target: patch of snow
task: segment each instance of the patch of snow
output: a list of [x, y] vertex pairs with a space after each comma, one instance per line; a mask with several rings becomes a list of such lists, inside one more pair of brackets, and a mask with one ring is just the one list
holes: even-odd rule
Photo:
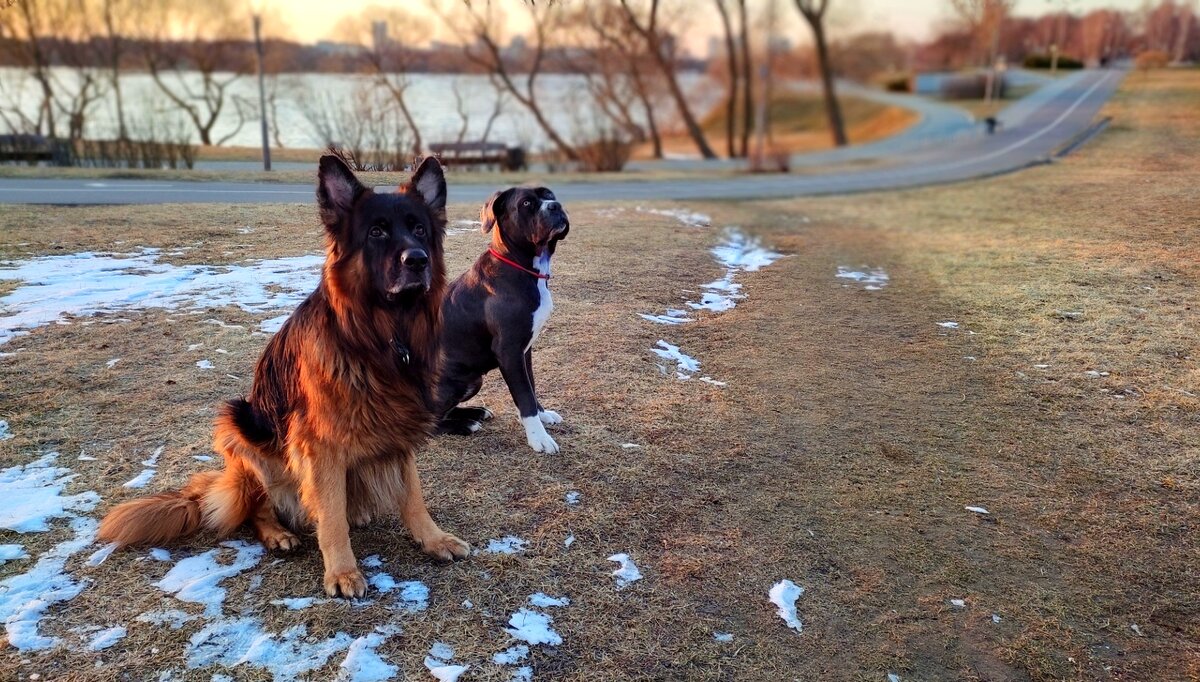
[[107, 544], [92, 554], [84, 564], [90, 567], [95, 567], [100, 565], [119, 547], [119, 543], [113, 542]]
[[964, 509], [968, 511], [983, 515], [989, 515], [990, 513], [987, 509], [982, 507], [976, 506], [965, 506]]
[[193, 459], [202, 462], [208, 462], [214, 459], [212, 456], [206, 455], [193, 455]]
[[383, 682], [394, 678], [399, 671], [397, 667], [388, 663], [375, 651], [390, 635], [399, 633], [399, 628], [384, 626], [378, 628], [373, 632], [356, 639], [351, 643], [346, 656], [339, 667], [338, 680], [348, 682]]
[[325, 665], [335, 654], [348, 650], [356, 639], [341, 631], [327, 639], [312, 641], [304, 624], [293, 626], [277, 634], [265, 631], [259, 620], [247, 617], [235, 618], [221, 618], [211, 622], [191, 637], [185, 653], [188, 667], [195, 668], [216, 665], [232, 668], [241, 665], [265, 669], [278, 682], [298, 679]]
[[564, 497], [564, 501], [569, 505], [574, 505], [578, 504], [580, 496], [580, 491], [568, 491]]
[[715, 380], [710, 377], [706, 376], [699, 377], [699, 381], [703, 382], [708, 383], [715, 386], [722, 387], [727, 386], [726, 382]]
[[258, 564], [264, 553], [264, 548], [258, 544], [249, 544], [241, 540], [221, 542], [223, 548], [234, 550], [236, 554], [229, 564], [218, 563], [216, 559], [224, 551], [220, 548], [180, 560], [155, 586], [186, 602], [204, 604], [206, 616], [219, 616], [226, 593], [220, 583], [227, 578], [236, 576]]
[[197, 616], [191, 615], [179, 609], [170, 609], [172, 610], [150, 611], [138, 615], [135, 619], [137, 621], [159, 626], [164, 625], [168, 625], [171, 629], [176, 630], [181, 629], [185, 623], [200, 618]]
[[266, 333], [277, 333], [290, 316], [290, 313], [285, 314], [270, 318], [261, 322], [259, 326], [259, 330]]
[[93, 491], [64, 496], [62, 492], [65, 486], [76, 477], [70, 469], [52, 466], [58, 457], [58, 452], [51, 452], [25, 465], [18, 465], [0, 470], [0, 499], [5, 501], [0, 507], [0, 528], [23, 533], [48, 531], [48, 519], [71, 517], [76, 513], [90, 512], [100, 500], [99, 495]]
[[949, 602], [953, 608], [966, 608], [966, 603], [964, 599], [950, 599]]
[[525, 608], [521, 608], [510, 617], [509, 624], [505, 631], [513, 637], [523, 641], [530, 645], [547, 644], [554, 646], [562, 644], [562, 637], [552, 629], [553, 618], [545, 614]]
[[716, 260], [728, 268], [750, 272], [754, 272], [773, 263], [784, 255], [764, 246], [759, 238], [750, 236], [735, 228], [728, 228], [724, 231], [722, 241], [710, 251]]
[[301, 610], [309, 607], [316, 603], [323, 603], [327, 600], [319, 599], [312, 597], [296, 597], [292, 598], [282, 598], [269, 601], [272, 605], [283, 606], [290, 610]]
[[533, 671], [531, 666], [522, 666], [514, 671], [509, 679], [509, 682], [532, 682], [532, 675]]
[[609, 556], [606, 560], [616, 562], [620, 565], [612, 574], [615, 578], [617, 588], [620, 589], [633, 582], [639, 580], [643, 577], [639, 570], [630, 557], [624, 553], [620, 553]]
[[959, 323], [954, 321], [943, 321], [935, 323], [939, 326], [948, 329], [955, 329], [959, 328]]
[[360, 563], [363, 567], [370, 568], [378, 568], [382, 566], [384, 562], [379, 555], [373, 555], [375, 554], [365, 557]]
[[162, 548], [152, 548], [149, 552], [150, 557], [155, 560], [158, 561], [166, 562], [171, 560], [171, 556], [170, 551]]
[[640, 448], [641, 445], [633, 443], [625, 443], [620, 446], [624, 449], [629, 449]]
[[460, 676], [468, 670], [470, 666], [464, 665], [452, 665], [438, 660], [431, 657], [426, 657], [424, 663], [432, 676], [440, 682], [457, 682]]
[[0, 619], [4, 624], [10, 646], [22, 651], [48, 649], [59, 643], [57, 638], [38, 635], [39, 622], [49, 607], [56, 603], [72, 600], [86, 585], [64, 571], [66, 561], [74, 554], [91, 544], [94, 540], [98, 523], [94, 519], [83, 517], [71, 518], [72, 538], [59, 543], [39, 557], [36, 563], [25, 572], [9, 576], [0, 582]]
[[524, 551], [528, 541], [516, 536], [509, 535], [498, 539], [491, 539], [483, 552], [491, 554], [515, 554]]
[[674, 315], [669, 310], [668, 313], [663, 315], [652, 315], [643, 313], [639, 313], [640, 317], [646, 320], [660, 324], [673, 325], [679, 325], [695, 321], [695, 319], [690, 317], [683, 311], [678, 311], [682, 314]]
[[143, 466], [150, 467], [156, 467], [158, 461], [161, 456], [165, 446], [160, 446], [154, 450], [150, 457], [142, 461]]
[[472, 609], [474, 606], [471, 600], [467, 599], [466, 599], [461, 604], [464, 609]]
[[679, 372], [690, 374], [699, 371], [700, 365], [699, 361], [692, 357], [682, 352], [679, 347], [668, 343], [660, 339], [657, 343], [655, 348], [651, 348], [651, 351], [662, 358], [675, 361]]
[[203, 369], [214, 369], [214, 364], [209, 360], [206, 359], [195, 362], [196, 367]]
[[159, 262], [157, 249], [144, 248], [139, 253], [127, 254], [81, 253], [41, 257], [0, 263], [0, 280], [17, 280], [22, 283], [0, 300], [0, 346], [23, 331], [62, 320], [64, 315], [85, 316], [97, 313], [134, 309], [214, 308], [233, 305], [252, 313], [291, 309], [300, 303], [318, 284], [324, 255], [314, 255], [254, 261], [246, 265], [175, 265]]
[[201, 343], [195, 343], [187, 346], [187, 350], [190, 351], [194, 351], [200, 348], [205, 344]]
[[397, 583], [393, 577], [389, 574], [384, 572], [380, 572], [369, 577], [368, 582], [370, 585], [382, 593], [387, 593], [397, 588]]
[[114, 367], [120, 362], [120, 358], [113, 358], [115, 359], [110, 359], [105, 363], [106, 367], [110, 369]]
[[693, 212], [682, 209], [662, 209], [644, 208], [639, 206], [635, 209], [639, 212], [664, 216], [674, 218], [686, 227], [707, 227], [711, 226], [711, 217], [703, 213]]
[[566, 597], [551, 597], [542, 592], [538, 592], [529, 597], [529, 601], [531, 605], [544, 608], [551, 607], [562, 607], [570, 604], [570, 599]]
[[901, 678], [897, 674], [888, 672], [887, 677], [887, 682], [901, 682]]
[[795, 602], [804, 592], [804, 588], [797, 585], [790, 580], [784, 579], [772, 586], [769, 592], [770, 601], [777, 607], [777, 614], [786, 624], [790, 628], [802, 633], [803, 626], [798, 617]]
[[94, 635], [88, 645], [88, 649], [92, 651], [98, 651], [109, 648], [127, 635], [127, 629], [122, 626], [114, 626], [109, 628], [102, 630]]
[[530, 650], [528, 646], [523, 644], [519, 644], [511, 647], [502, 652], [497, 653], [492, 656], [492, 661], [499, 665], [512, 665], [524, 659], [528, 656]]
[[452, 646], [443, 642], [435, 642], [431, 647], [429, 651], [429, 655], [435, 658], [448, 661], [452, 659], [455, 653]]
[[129, 488], [144, 488], [155, 474], [157, 469], [147, 468], [132, 479], [124, 483], [122, 487]]
[[0, 420], [0, 441], [7, 440], [13, 438], [13, 435], [10, 431], [9, 423], [5, 420]]
[[1002, 620], [1001, 616], [997, 614], [992, 614], [991, 619], [994, 624], [999, 624]]
[[0, 566], [9, 561], [28, 558], [29, 556], [22, 545], [18, 544], [2, 544], [0, 547]]
[[854, 270], [846, 266], [837, 266], [836, 278], [846, 279], [862, 285], [865, 290], [880, 290], [888, 285], [889, 281], [889, 275], [881, 268], [872, 268], [864, 266], [863, 270]]
[[573, 544], [575, 540], [575, 536], [571, 533], [564, 541], [565, 548], [569, 548]]
[[733, 633], [725, 633], [713, 631], [713, 637], [715, 641], [724, 643], [729, 642], [733, 640]]

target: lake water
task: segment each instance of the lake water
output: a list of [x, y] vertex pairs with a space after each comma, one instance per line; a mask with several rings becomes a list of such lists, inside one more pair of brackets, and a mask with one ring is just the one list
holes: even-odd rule
[[[280, 140], [285, 147], [320, 147], [325, 143], [304, 111], [342, 112], [341, 116], [355, 116], [362, 97], [375, 97], [378, 104], [386, 104], [386, 93], [373, 85], [373, 76], [352, 74], [291, 74], [267, 77], [268, 92], [276, 92], [276, 111]], [[462, 121], [454, 92], [456, 87], [462, 96], [462, 107], [469, 119], [466, 140], [479, 140], [498, 98], [486, 75], [412, 74], [405, 99], [426, 143], [456, 140]], [[595, 133], [601, 115], [589, 94], [584, 76], [544, 74], [537, 79], [538, 101], [551, 124], [568, 140], [584, 140]], [[146, 136], [152, 129], [161, 139], [164, 130], [183, 131], [193, 142], [199, 139], [194, 127], [170, 102], [147, 73], [127, 72], [120, 80], [131, 137]], [[261, 136], [256, 116], [258, 99], [257, 77], [246, 75], [233, 82], [228, 91], [231, 98], [239, 99], [252, 114], [238, 131], [238, 116], [232, 103], [227, 103], [211, 133], [214, 141], [231, 135], [225, 145], [259, 146]], [[529, 112], [510, 96], [506, 96], [488, 139], [538, 151], [549, 147], [547, 138]], [[37, 85], [22, 69], [0, 68], [0, 109], [20, 108], [28, 115], [35, 113], [41, 100]], [[688, 72], [679, 78], [698, 117], [717, 105], [723, 93], [705, 76]], [[84, 136], [97, 139], [116, 137], [115, 100], [109, 92], [88, 112]], [[199, 74], [185, 72], [168, 80], [178, 92], [202, 90]], [[665, 95], [655, 105], [656, 112], [665, 112], [665, 129], [678, 126], [675, 108]], [[54, 76], [68, 94], [79, 76], [70, 69], [55, 69]], [[524, 84], [524, 76], [517, 76], [518, 83]]]

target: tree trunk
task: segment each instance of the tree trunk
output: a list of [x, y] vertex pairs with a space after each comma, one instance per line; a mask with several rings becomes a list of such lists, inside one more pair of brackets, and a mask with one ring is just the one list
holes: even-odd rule
[[836, 96], [832, 67], [829, 58], [827, 45], [821, 20], [817, 18], [809, 20], [816, 46], [818, 66], [820, 72], [826, 111], [829, 125], [836, 146], [844, 146], [848, 144], [844, 123], [839, 103]]
[[726, 128], [727, 154], [729, 158], [737, 158], [736, 127], [737, 99], [740, 80], [737, 62], [737, 55], [733, 31], [728, 11], [723, 0], [715, 0], [722, 22], [725, 38], [727, 63], [729, 72], [729, 86], [726, 109]]
[[754, 125], [753, 86], [753, 65], [751, 57], [747, 11], [747, 0], [739, 0], [739, 14], [742, 58], [743, 90], [743, 123], [741, 145], [741, 156], [748, 157], [750, 135]]

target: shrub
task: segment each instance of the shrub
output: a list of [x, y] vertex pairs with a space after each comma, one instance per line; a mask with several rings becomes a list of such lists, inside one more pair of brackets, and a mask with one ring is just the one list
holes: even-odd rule
[[[1023, 61], [1023, 67], [1030, 69], [1050, 69], [1052, 64], [1052, 59], [1050, 55], [1042, 54], [1030, 54], [1025, 57]], [[1057, 68], [1067, 70], [1075, 70], [1083, 68], [1084, 64], [1080, 60], [1064, 55], [1060, 55], [1058, 59]]]
[[616, 172], [622, 170], [631, 157], [633, 147], [632, 143], [614, 131], [601, 132], [594, 138], [577, 145], [576, 150], [580, 164], [580, 169], [586, 172]]
[[[975, 73], [951, 76], [944, 79], [940, 86], [940, 93], [942, 97], [949, 99], [981, 99], [985, 98], [988, 77], [986, 73]], [[1003, 74], [997, 74], [997, 81], [994, 87], [994, 98], [1003, 99], [1006, 89], [1006, 83]]]
[[1170, 58], [1168, 54], [1159, 50], [1149, 50], [1141, 53], [1136, 57], [1135, 62], [1136, 68], [1143, 71], [1147, 71], [1151, 69], [1165, 68], [1170, 63]]

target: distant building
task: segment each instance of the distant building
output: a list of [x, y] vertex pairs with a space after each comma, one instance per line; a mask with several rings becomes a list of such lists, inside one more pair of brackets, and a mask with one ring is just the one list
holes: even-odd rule
[[388, 28], [387, 21], [379, 21], [372, 21], [371, 26], [372, 41], [373, 47], [376, 52], [382, 52], [389, 44]]

